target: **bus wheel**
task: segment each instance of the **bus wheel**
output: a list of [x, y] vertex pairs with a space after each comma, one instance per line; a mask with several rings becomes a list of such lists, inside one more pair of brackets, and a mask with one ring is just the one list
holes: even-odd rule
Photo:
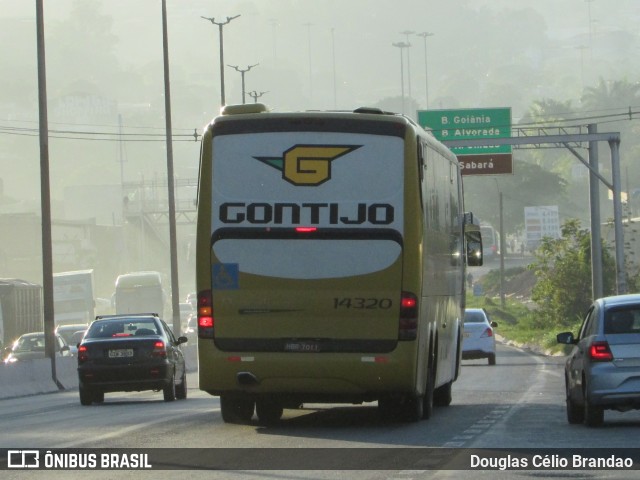
[[449, 406], [452, 400], [452, 381], [450, 381], [438, 388], [434, 392], [434, 405], [439, 406]]
[[246, 424], [250, 422], [254, 412], [255, 402], [252, 398], [229, 395], [222, 395], [220, 398], [221, 412], [224, 423], [237, 423]]
[[425, 413], [424, 409], [426, 401], [426, 397], [414, 396], [407, 396], [404, 403], [404, 411], [406, 420], [410, 422], [416, 422], [424, 418]]
[[432, 364], [429, 368], [426, 383], [425, 393], [422, 399], [423, 406], [422, 411], [422, 419], [428, 419], [432, 416], [434, 404], [434, 396], [435, 374], [435, 369]]
[[281, 419], [283, 412], [283, 408], [282, 404], [275, 400], [266, 398], [256, 401], [256, 412], [260, 423], [264, 425], [269, 425], [277, 423]]

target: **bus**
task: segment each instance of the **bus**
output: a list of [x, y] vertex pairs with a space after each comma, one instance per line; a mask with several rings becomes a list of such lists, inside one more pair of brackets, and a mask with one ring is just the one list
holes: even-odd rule
[[457, 158], [424, 129], [405, 116], [364, 108], [349, 112], [269, 112], [263, 104], [226, 106], [204, 131], [200, 156], [196, 250], [199, 388], [220, 398], [222, 420], [229, 423], [248, 423], [256, 413], [259, 423], [278, 422], [285, 408], [298, 408], [305, 403], [361, 403], [377, 401], [378, 411], [385, 417], [416, 421], [430, 416], [434, 405], [448, 405], [460, 367], [466, 264], [481, 265], [482, 252], [478, 228], [473, 228], [465, 242], [462, 183]]
[[142, 271], [123, 274], [118, 276], [116, 281], [115, 290], [115, 314], [140, 313], [154, 313], [164, 319], [166, 296], [163, 288], [162, 277], [160, 273], [156, 271]]

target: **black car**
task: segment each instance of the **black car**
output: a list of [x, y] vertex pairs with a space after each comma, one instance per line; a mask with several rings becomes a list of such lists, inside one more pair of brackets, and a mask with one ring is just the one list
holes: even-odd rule
[[[17, 339], [9, 350], [8, 356], [3, 362], [8, 365], [18, 362], [45, 358], [45, 336], [44, 332], [25, 333]], [[63, 357], [71, 356], [70, 349], [62, 336], [55, 334], [55, 339], [56, 343], [55, 350], [55, 355]]]
[[99, 316], [90, 326], [78, 348], [79, 393], [81, 405], [104, 402], [104, 392], [156, 390], [163, 390], [164, 400], [185, 399], [187, 395], [187, 386], [185, 361], [181, 345], [188, 340], [182, 336], [177, 339], [164, 321], [154, 314], [124, 314], [120, 315]]

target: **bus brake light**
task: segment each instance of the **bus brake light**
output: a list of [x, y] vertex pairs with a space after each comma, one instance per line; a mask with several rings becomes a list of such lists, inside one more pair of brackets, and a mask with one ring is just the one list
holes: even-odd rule
[[415, 340], [417, 337], [418, 311], [417, 296], [410, 292], [402, 292], [400, 304], [400, 313], [398, 339], [401, 340]]
[[198, 293], [198, 337], [203, 338], [212, 339], [214, 336], [214, 322], [215, 324], [212, 305], [212, 294], [211, 290], [206, 290]]

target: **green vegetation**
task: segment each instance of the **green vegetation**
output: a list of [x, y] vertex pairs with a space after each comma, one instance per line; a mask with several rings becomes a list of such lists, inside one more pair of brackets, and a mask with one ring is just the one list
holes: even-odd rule
[[467, 295], [467, 308], [484, 308], [488, 313], [490, 320], [498, 323], [496, 333], [508, 340], [524, 345], [536, 347], [544, 351], [559, 352], [565, 351], [566, 347], [556, 344], [556, 334], [562, 331], [569, 331], [578, 332], [580, 325], [580, 321], [576, 321], [572, 326], [560, 326], [545, 328], [541, 327], [539, 320], [539, 312], [535, 309], [528, 308], [524, 303], [507, 299], [503, 308], [499, 299], [486, 296], [478, 297]]
[[[558, 239], [545, 238], [535, 254], [535, 261], [527, 268], [535, 274], [536, 280], [531, 289], [532, 305], [508, 299], [503, 308], [496, 294], [500, 289], [500, 275], [498, 271], [492, 271], [482, 279], [483, 288], [490, 295], [485, 297], [467, 297], [467, 306], [471, 308], [484, 308], [489, 314], [492, 320], [499, 323], [497, 331], [501, 336], [518, 343], [535, 346], [543, 350], [562, 351], [565, 347], [556, 344], [556, 334], [563, 331], [572, 331], [577, 334], [584, 314], [592, 301], [591, 295], [590, 236], [589, 230], [581, 229], [579, 220], [571, 219], [562, 224], [562, 236]], [[615, 262], [607, 250], [602, 249], [605, 296], [615, 293]], [[513, 268], [505, 271], [505, 283], [512, 283], [525, 274], [525, 268]]]

